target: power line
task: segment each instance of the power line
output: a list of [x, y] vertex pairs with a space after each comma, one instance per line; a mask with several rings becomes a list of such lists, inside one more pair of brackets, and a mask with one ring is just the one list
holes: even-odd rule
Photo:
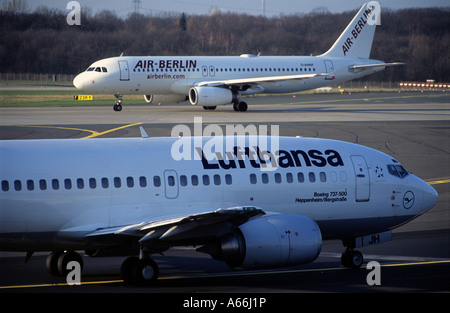
[[138, 13], [142, 6], [142, 4], [141, 0], [132, 0], [133, 5], [134, 13]]

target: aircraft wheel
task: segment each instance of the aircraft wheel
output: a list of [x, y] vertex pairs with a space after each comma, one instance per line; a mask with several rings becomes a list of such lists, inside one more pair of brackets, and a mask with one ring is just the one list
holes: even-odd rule
[[341, 262], [344, 267], [351, 268], [360, 268], [363, 262], [363, 257], [362, 253], [356, 250], [346, 250], [341, 256]]
[[83, 267], [83, 262], [82, 258], [79, 254], [74, 251], [66, 251], [61, 254], [58, 259], [57, 264], [58, 270], [60, 274], [60, 275], [65, 276], [71, 271], [67, 269], [67, 264], [70, 262], [75, 261], [79, 263], [80, 265], [80, 269], [84, 268]]
[[79, 254], [74, 251], [54, 251], [47, 257], [46, 262], [46, 266], [49, 273], [54, 276], [65, 276], [71, 271], [67, 269], [67, 264], [72, 261], [79, 262], [81, 270], [83, 267], [83, 262], [82, 258]]
[[46, 262], [46, 266], [49, 273], [50, 274], [53, 276], [59, 276], [61, 275], [58, 269], [58, 260], [60, 256], [65, 252], [61, 251], [54, 251], [47, 257]]
[[244, 112], [247, 111], [248, 107], [247, 103], [245, 102], [239, 102], [238, 107], [238, 111]]
[[156, 262], [149, 258], [144, 259], [140, 259], [135, 266], [133, 270], [134, 282], [140, 285], [150, 285], [154, 283], [157, 279], [159, 275], [159, 270]]
[[121, 270], [121, 276], [125, 283], [132, 283], [133, 281], [133, 277], [132, 273], [134, 268], [137, 264], [139, 260], [139, 258], [137, 257], [129, 257], [122, 263]]
[[214, 110], [218, 107], [216, 106], [203, 106], [203, 109], [206, 110]]
[[114, 111], [118, 112], [122, 111], [122, 105], [120, 104], [115, 104], [113, 108], [114, 110]]
[[130, 257], [125, 260], [122, 265], [121, 270], [121, 274], [123, 279], [125, 283], [128, 283], [140, 285], [150, 285], [154, 283], [157, 279], [159, 275], [159, 269], [155, 261], [149, 258], [141, 259], [137, 257]]

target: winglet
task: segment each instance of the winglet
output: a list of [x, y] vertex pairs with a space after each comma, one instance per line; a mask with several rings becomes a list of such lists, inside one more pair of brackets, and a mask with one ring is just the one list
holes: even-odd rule
[[146, 132], [142, 126], [140, 126], [141, 137], [144, 138], [149, 138], [148, 134]]

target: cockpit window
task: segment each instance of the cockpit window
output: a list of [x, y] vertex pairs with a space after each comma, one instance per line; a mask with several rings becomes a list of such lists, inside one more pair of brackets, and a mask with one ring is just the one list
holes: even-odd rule
[[392, 175], [400, 178], [404, 178], [405, 177], [409, 174], [406, 170], [402, 165], [387, 165], [388, 172]]
[[108, 72], [106, 67], [90, 67], [85, 71], [89, 72], [93, 71], [98, 72], [104, 72], [104, 73]]

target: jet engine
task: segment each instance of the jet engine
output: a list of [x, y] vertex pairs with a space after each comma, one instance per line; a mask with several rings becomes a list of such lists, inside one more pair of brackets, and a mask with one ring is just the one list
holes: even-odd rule
[[177, 103], [182, 102], [187, 100], [187, 97], [183, 95], [144, 95], [144, 98], [147, 103], [165, 104], [170, 103]]
[[315, 260], [318, 256], [321, 250], [322, 244], [322, 238], [320, 230], [317, 224], [311, 219], [305, 216], [297, 215], [280, 214], [256, 218], [245, 223], [235, 230], [234, 233], [226, 235], [218, 239], [218, 242], [201, 247], [197, 251], [208, 253], [215, 259], [225, 261], [231, 268], [267, 268], [289, 266], [309, 263]]
[[191, 104], [194, 105], [211, 106], [224, 105], [238, 102], [239, 97], [239, 93], [235, 91], [229, 89], [217, 87], [192, 87], [189, 91], [189, 99]]

